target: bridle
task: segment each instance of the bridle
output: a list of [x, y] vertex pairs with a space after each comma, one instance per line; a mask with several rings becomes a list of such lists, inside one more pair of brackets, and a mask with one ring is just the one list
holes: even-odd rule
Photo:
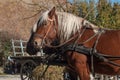
[[[35, 34], [35, 36], [40, 37], [38, 38], [42, 39], [41, 45], [39, 46], [43, 46], [44, 45], [51, 48], [56, 48], [60, 47], [73, 40], [79, 36], [77, 35], [76, 35], [72, 37], [68, 40], [60, 44], [55, 46], [45, 43], [45, 38], [46, 40], [47, 36], [49, 33], [53, 25], [51, 25], [50, 25], [47, 31], [45, 35], [43, 36], [39, 34]], [[57, 28], [58, 24], [56, 23], [59, 23], [54, 21], [57, 19], [55, 18], [56, 19], [52, 19], [48, 18], [48, 21], [50, 21], [50, 24], [52, 23], [51, 22], [55, 22], [55, 26], [55, 28], [56, 28]], [[57, 30], [57, 29], [54, 29], [56, 30]], [[57, 32], [58, 31], [56, 31], [56, 32]]]
[[[45, 40], [50, 31], [50, 30], [52, 26], [50, 26], [45, 34], [46, 35], [35, 34], [33, 35], [40, 38], [41, 39], [42, 39], [41, 45], [39, 46], [43, 46], [45, 44]], [[51, 25], [51, 21], [52, 22], [55, 20], [48, 18], [48, 22], [49, 20]]]
[[[47, 38], [47, 35], [49, 34], [50, 31], [53, 26], [53, 25], [50, 25], [45, 35], [44, 36], [41, 36], [40, 34], [35, 34], [35, 36], [38, 36], [39, 38], [42, 39], [41, 45], [40, 46], [43, 46], [44, 45], [50, 48], [58, 48], [70, 42], [70, 41], [75, 40], [74, 44], [76, 44], [77, 42], [80, 38], [82, 36], [86, 29], [86, 27], [83, 28], [83, 30], [81, 31], [79, 30], [77, 35], [75, 35], [66, 41], [58, 45], [51, 45], [45, 42], [45, 40]], [[57, 16], [53, 19], [48, 18], [48, 21], [50, 21], [50, 24], [51, 24], [51, 22], [53, 22], [53, 24], [55, 23], [54, 27], [55, 27], [55, 29], [57, 33], [57, 29], [56, 28], [58, 27], [58, 21], [57, 21]], [[90, 37], [91, 38], [85, 41], [84, 43], [87, 42], [92, 39], [93, 37], [95, 37], [96, 35], [95, 36], [93, 35], [92, 38]], [[82, 24], [84, 22], [84, 19], [82, 20]], [[56, 20], [56, 21], [55, 20]], [[76, 40], [75, 40], [76, 39]]]

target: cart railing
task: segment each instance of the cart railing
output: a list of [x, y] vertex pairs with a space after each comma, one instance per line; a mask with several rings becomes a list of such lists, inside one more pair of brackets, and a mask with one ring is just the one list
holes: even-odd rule
[[13, 52], [13, 56], [19, 56], [17, 55], [24, 56], [26, 52], [26, 45], [27, 41], [21, 39], [19, 40], [15, 40], [11, 39], [12, 47]]

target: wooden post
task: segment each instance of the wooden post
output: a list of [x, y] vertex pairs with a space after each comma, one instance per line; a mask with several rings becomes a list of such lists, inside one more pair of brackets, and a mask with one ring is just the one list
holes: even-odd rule
[[22, 55], [23, 57], [24, 55], [24, 51], [23, 42], [20, 38], [20, 44]]
[[11, 39], [12, 43], [13, 55], [16, 56], [15, 47], [13, 38], [12, 41]]

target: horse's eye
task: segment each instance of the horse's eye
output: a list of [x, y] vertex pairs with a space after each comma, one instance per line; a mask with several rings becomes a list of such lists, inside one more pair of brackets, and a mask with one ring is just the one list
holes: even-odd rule
[[44, 22], [43, 25], [47, 25], [47, 22]]

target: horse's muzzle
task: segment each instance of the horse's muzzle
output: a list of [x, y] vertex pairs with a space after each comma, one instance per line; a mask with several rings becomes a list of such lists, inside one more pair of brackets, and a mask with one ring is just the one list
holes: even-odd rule
[[43, 45], [43, 41], [40, 39], [35, 39], [33, 42], [34, 47], [38, 49], [41, 49], [43, 47], [42, 43]]

